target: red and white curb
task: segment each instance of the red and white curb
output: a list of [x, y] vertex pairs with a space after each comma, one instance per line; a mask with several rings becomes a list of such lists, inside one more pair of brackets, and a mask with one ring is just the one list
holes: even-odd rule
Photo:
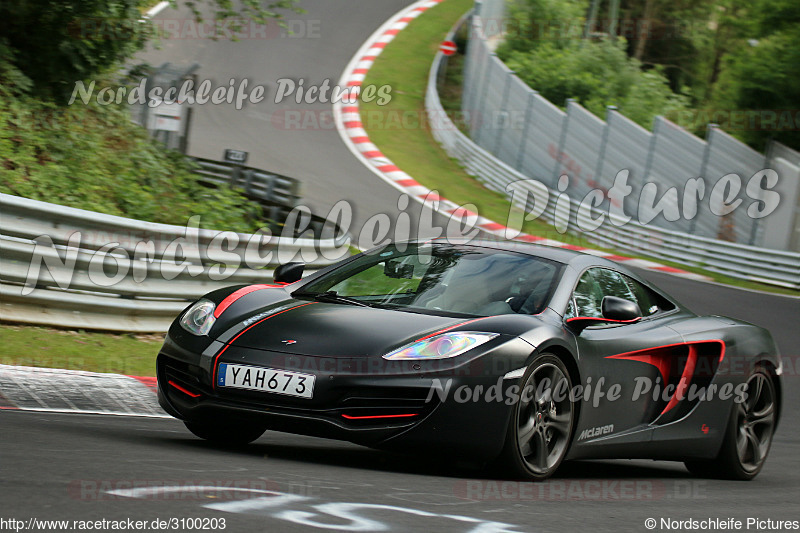
[[[361, 120], [358, 102], [344, 102], [338, 101], [333, 107], [337, 129], [346, 145], [359, 160], [377, 176], [400, 191], [444, 216], [474, 222], [476, 227], [488, 234], [504, 239], [507, 233], [517, 233], [503, 225], [474, 213], [426, 188], [400, 169], [371, 142]], [[386, 46], [390, 42], [416, 18], [445, 0], [421, 0], [398, 12], [373, 33], [353, 57], [345, 69], [339, 81], [339, 87], [360, 87], [369, 71]], [[707, 277], [647, 260], [628, 257], [569, 244], [546, 238], [522, 233], [516, 236], [513, 240], [580, 251], [612, 260], [629, 266], [671, 274], [690, 279], [707, 280]]]
[[14, 410], [133, 416], [157, 418], [171, 418], [159, 406], [155, 392], [157, 386], [155, 377], [142, 377], [117, 374], [5, 365], [0, 365], [0, 410]]

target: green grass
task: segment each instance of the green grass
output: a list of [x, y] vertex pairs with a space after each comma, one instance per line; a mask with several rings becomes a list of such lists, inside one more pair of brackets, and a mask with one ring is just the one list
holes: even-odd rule
[[116, 334], [65, 330], [43, 327], [0, 324], [0, 364], [103, 372], [142, 376], [154, 376], [156, 356], [163, 341], [163, 335]]
[[[455, 159], [449, 157], [433, 137], [427, 123], [424, 102], [429, 70], [440, 43], [459, 18], [473, 6], [473, 0], [449, 0], [438, 5], [416, 19], [387, 46], [368, 73], [363, 85], [392, 86], [392, 99], [387, 105], [379, 106], [376, 101], [360, 104], [363, 125], [372, 142], [402, 170], [426, 187], [459, 204], [474, 204], [481, 215], [502, 224], [509, 218], [510, 203], [504, 196], [488, 189], [465, 171]], [[575, 245], [646, 259], [707, 276], [716, 281], [734, 286], [798, 296], [799, 291], [741, 280], [706, 271], [700, 268], [604, 248], [596, 245], [579, 235], [558, 233], [551, 225], [541, 220], [526, 221], [522, 229], [527, 233]], [[454, 111], [453, 94], [459, 94], [447, 91], [446, 109]]]

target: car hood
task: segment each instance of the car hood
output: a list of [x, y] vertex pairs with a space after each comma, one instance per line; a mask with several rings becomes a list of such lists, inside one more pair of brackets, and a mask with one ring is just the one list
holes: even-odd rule
[[379, 357], [413, 340], [445, 328], [456, 326], [470, 319], [436, 316], [402, 311], [362, 307], [345, 304], [301, 301], [296, 300], [265, 314], [256, 312], [249, 317], [244, 317], [243, 323], [257, 319], [253, 324], [232, 340], [231, 344], [235, 346], [301, 355], [332, 357]]

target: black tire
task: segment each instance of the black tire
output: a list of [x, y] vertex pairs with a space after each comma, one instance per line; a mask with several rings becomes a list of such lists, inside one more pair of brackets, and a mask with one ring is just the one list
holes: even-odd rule
[[[530, 365], [521, 379], [520, 399], [512, 410], [504, 448], [495, 465], [504, 476], [532, 481], [542, 481], [548, 478], [557, 470], [568, 451], [574, 430], [576, 410], [569, 393], [572, 389], [572, 382], [568, 369], [558, 357], [545, 353], [537, 357]], [[549, 387], [539, 386], [545, 377], [550, 379]], [[566, 384], [556, 388], [561, 380]], [[530, 392], [524, 392], [531, 385]], [[554, 395], [554, 389], [559, 393]]]
[[762, 366], [757, 366], [748, 377], [746, 402], [734, 403], [728, 422], [722, 446], [715, 459], [686, 461], [685, 465], [691, 473], [700, 477], [739, 480], [751, 480], [760, 472], [766, 460], [771, 444], [777, 419], [777, 398], [774, 383], [769, 373]]
[[217, 444], [228, 445], [243, 445], [251, 443], [260, 437], [267, 430], [264, 426], [245, 424], [239, 425], [204, 422], [184, 421], [185, 426], [196, 436]]

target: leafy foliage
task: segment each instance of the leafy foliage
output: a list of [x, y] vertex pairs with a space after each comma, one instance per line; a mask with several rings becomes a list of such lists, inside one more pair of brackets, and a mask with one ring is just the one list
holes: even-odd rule
[[[115, 215], [150, 221], [183, 225], [191, 215], [201, 215], [202, 227], [251, 232], [259, 227], [260, 206], [248, 200], [238, 193], [227, 189], [209, 189], [198, 184], [189, 164], [182, 155], [168, 150], [150, 138], [145, 130], [130, 122], [130, 111], [123, 105], [100, 106], [96, 104], [61, 107], [54, 103], [21, 93], [21, 89], [30, 83], [22, 73], [0, 59], [0, 192]], [[10, 54], [0, 48], [0, 58]]]
[[601, 117], [607, 104], [617, 105], [622, 113], [647, 128], [655, 115], [664, 115], [702, 136], [709, 119], [758, 150], [764, 150], [767, 139], [774, 139], [800, 150], [800, 119], [797, 112], [800, 96], [800, 3], [796, 0], [621, 0], [615, 35], [609, 35], [610, 2], [599, 2], [600, 9], [590, 29], [591, 39], [584, 39], [585, 18], [590, 10], [590, 0], [516, 0], [510, 4], [511, 27], [498, 53], [521, 78], [556, 104], [562, 104], [566, 98], [573, 98]]
[[604, 117], [607, 105], [616, 105], [625, 116], [648, 129], [656, 115], [672, 114], [685, 108], [689, 102], [686, 97], [672, 92], [663, 74], [657, 69], [642, 71], [638, 61], [626, 55], [624, 39], [597, 41], [574, 40], [562, 42], [540, 41], [531, 51], [503, 49], [501, 55], [506, 63], [519, 77], [549, 100], [560, 105], [568, 98], [573, 98], [597, 116]]
[[747, 43], [733, 51], [725, 57], [714, 97], [716, 107], [739, 110], [759, 110], [745, 128], [731, 132], [758, 149], [763, 149], [768, 138], [773, 138], [796, 149], [800, 149], [800, 114], [797, 110], [800, 101], [800, 4], [796, 0], [761, 0], [754, 5], [754, 20], [741, 37], [747, 37]]
[[106, 71], [141, 48], [150, 34], [150, 25], [142, 21], [137, 0], [66, 0], [48, 1], [4, 0], [0, 5], [0, 33], [6, 46], [14, 51], [16, 58], [15, 64], [32, 82], [31, 88], [36, 95], [61, 102], [69, 95], [75, 82]]
[[[0, 43], [13, 50], [16, 58], [15, 66], [33, 82], [29, 88], [36, 96], [64, 103], [72, 91], [75, 82], [108, 73], [143, 47], [158, 32], [152, 22], [143, 16], [140, 9], [147, 0], [3, 0], [0, 4]], [[227, 36], [241, 28], [241, 21], [247, 19], [256, 24], [264, 24], [270, 19], [281, 20], [284, 10], [300, 12], [295, 6], [295, 0], [276, 0], [265, 2], [261, 0], [185, 0], [182, 4], [188, 7], [199, 22], [210, 15], [215, 21], [226, 21], [215, 25], [215, 36]], [[179, 0], [171, 0], [172, 7], [178, 7]]]

